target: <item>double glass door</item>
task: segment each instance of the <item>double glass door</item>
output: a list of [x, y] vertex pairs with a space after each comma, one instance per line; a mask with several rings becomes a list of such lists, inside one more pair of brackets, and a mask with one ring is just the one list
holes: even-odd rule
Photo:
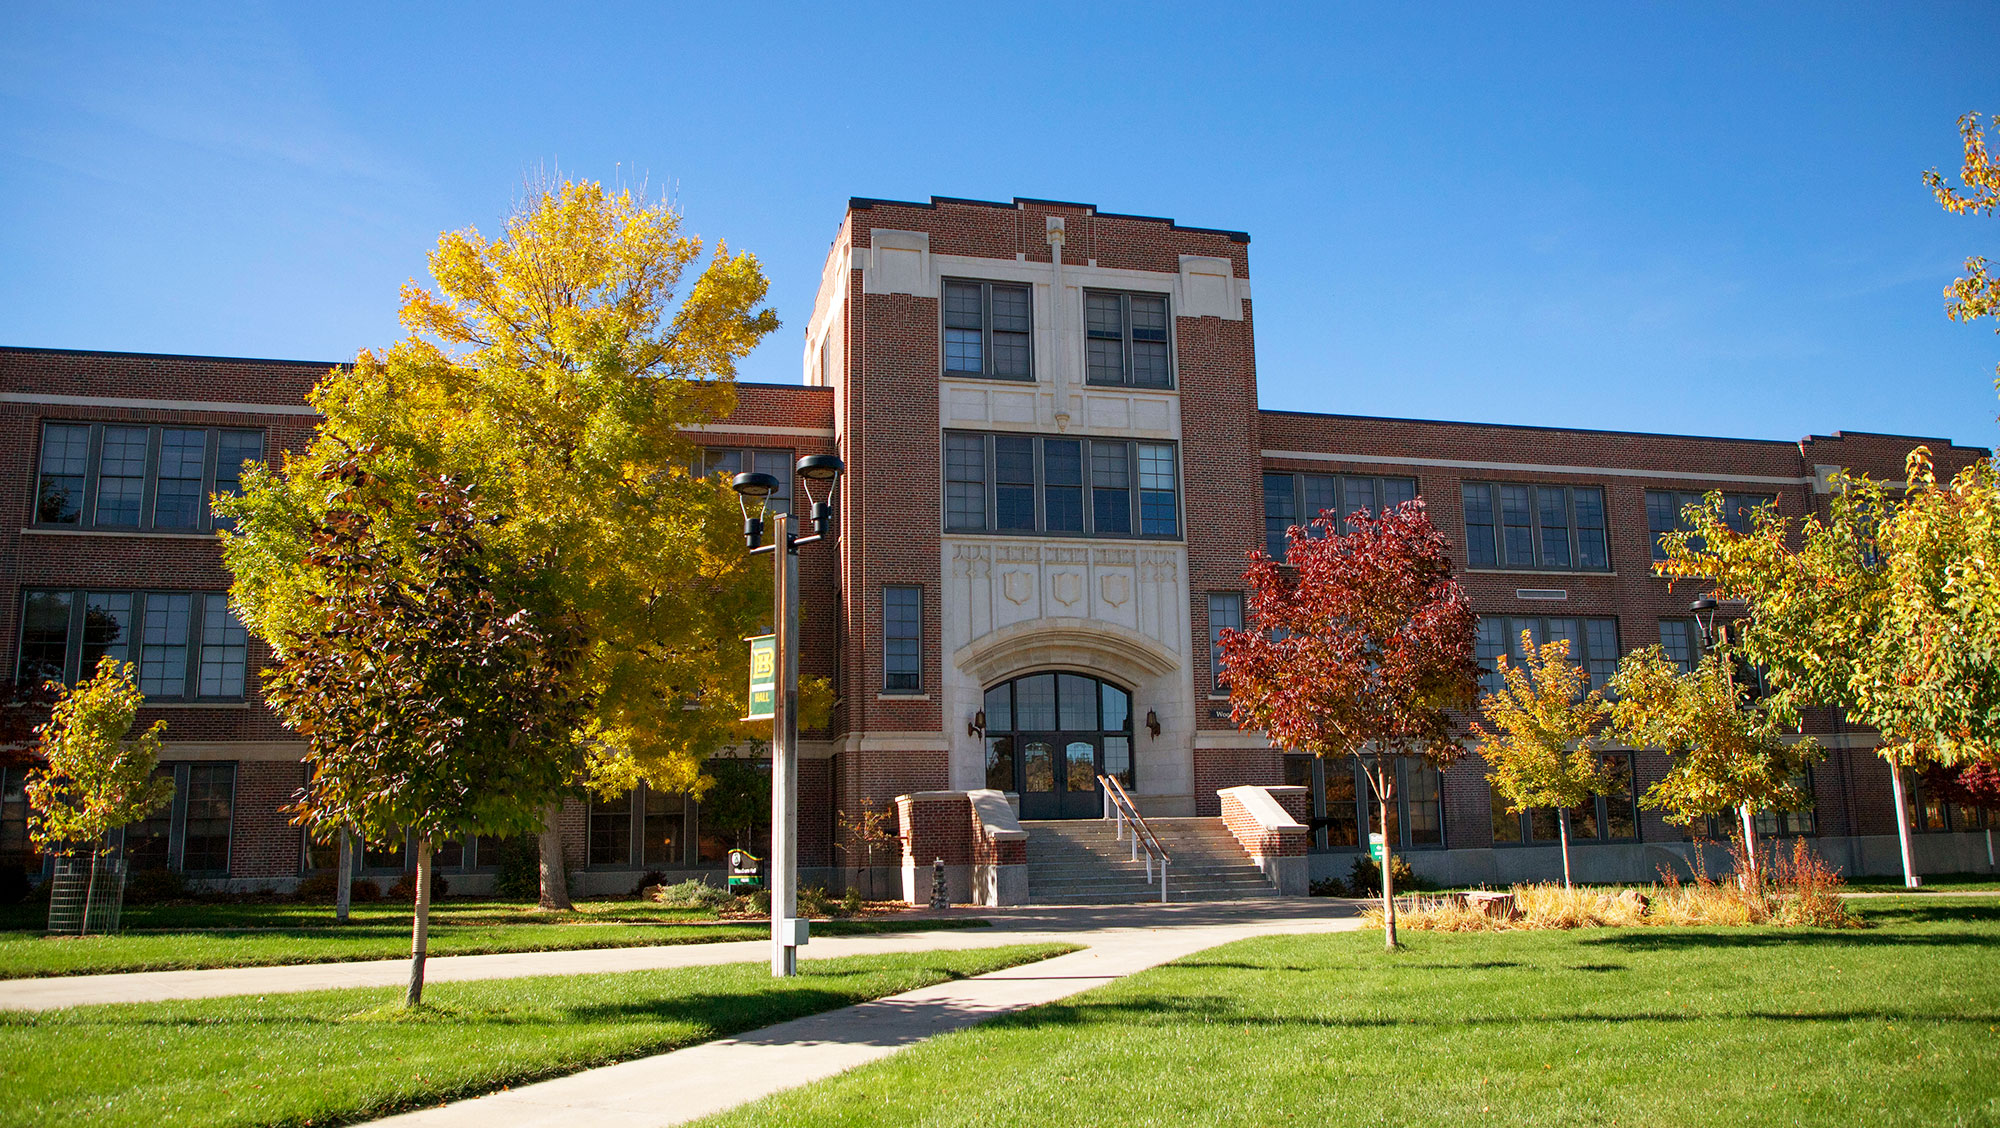
[[985, 694], [987, 787], [1019, 793], [1024, 819], [1089, 818], [1102, 814], [1098, 775], [1114, 775], [1129, 787], [1132, 781], [1130, 696], [1125, 690], [1086, 674], [1050, 673], [1025, 676], [992, 688]]

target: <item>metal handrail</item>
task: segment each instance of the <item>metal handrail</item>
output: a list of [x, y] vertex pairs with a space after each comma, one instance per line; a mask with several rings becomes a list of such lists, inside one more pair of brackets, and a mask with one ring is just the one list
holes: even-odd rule
[[1169, 856], [1119, 780], [1109, 775], [1099, 775], [1098, 779], [1103, 799], [1103, 818], [1107, 821], [1116, 821], [1116, 838], [1122, 841], [1128, 821], [1133, 828], [1131, 860], [1139, 860], [1139, 851], [1142, 844], [1146, 851], [1146, 872], [1148, 884], [1153, 880], [1155, 859], [1157, 860], [1161, 903], [1167, 902], [1167, 873], [1170, 862]]

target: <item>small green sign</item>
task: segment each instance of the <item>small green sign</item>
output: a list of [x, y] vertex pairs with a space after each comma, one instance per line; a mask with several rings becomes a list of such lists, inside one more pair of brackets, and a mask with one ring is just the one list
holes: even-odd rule
[[748, 711], [745, 720], [773, 719], [775, 714], [776, 684], [776, 645], [775, 634], [747, 638], [750, 645], [750, 665]]
[[1370, 833], [1369, 854], [1372, 859], [1379, 864], [1383, 861], [1385, 850], [1384, 835], [1380, 833]]

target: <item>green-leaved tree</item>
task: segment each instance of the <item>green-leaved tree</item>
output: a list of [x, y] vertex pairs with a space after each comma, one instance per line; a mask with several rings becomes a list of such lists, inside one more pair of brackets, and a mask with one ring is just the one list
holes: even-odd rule
[[1504, 653], [1497, 658], [1505, 689], [1480, 698], [1481, 719], [1471, 725], [1489, 769], [1487, 780], [1515, 814], [1537, 806], [1556, 809], [1565, 887], [1571, 886], [1568, 810], [1616, 788], [1620, 778], [1591, 743], [1607, 712], [1601, 693], [1590, 687], [1588, 673], [1569, 660], [1569, 641], [1560, 638], [1536, 647], [1529, 632], [1523, 632], [1524, 665], [1512, 665]]
[[29, 835], [39, 848], [62, 855], [84, 852], [94, 857], [109, 831], [143, 819], [173, 800], [173, 782], [155, 778], [161, 739], [167, 723], [159, 720], [136, 738], [128, 738], [144, 697], [136, 682], [137, 668], [106, 656], [91, 677], [70, 688], [59, 690], [50, 719], [36, 729], [42, 766], [30, 774], [26, 787]]

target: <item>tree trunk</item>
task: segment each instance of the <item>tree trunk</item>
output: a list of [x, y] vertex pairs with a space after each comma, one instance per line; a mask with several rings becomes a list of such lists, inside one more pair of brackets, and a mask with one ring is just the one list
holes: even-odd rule
[[352, 868], [352, 837], [350, 831], [343, 827], [338, 838], [336, 889], [336, 922], [345, 924], [349, 919], [351, 903]]
[[544, 827], [539, 837], [540, 887], [538, 904], [541, 909], [567, 911], [573, 909], [568, 888], [558, 819], [561, 808], [560, 800], [546, 805]]
[[1392, 797], [1390, 784], [1393, 768], [1386, 768], [1378, 755], [1375, 767], [1371, 770], [1364, 764], [1364, 772], [1376, 792], [1378, 803], [1378, 828], [1383, 837], [1383, 849], [1379, 864], [1382, 880], [1385, 939], [1385, 949], [1392, 951], [1398, 947], [1397, 927], [1393, 880], [1393, 845], [1389, 840], [1389, 803]]
[[1900, 766], [1891, 762], [1892, 795], [1896, 812], [1899, 843], [1906, 887], [1913, 889], [1920, 887], [1921, 879], [1915, 871], [1909, 812]]
[[1564, 882], [1564, 888], [1569, 891], [1572, 887], [1570, 848], [1568, 829], [1567, 808], [1558, 807], [1557, 809]]
[[1745, 855], [1745, 861], [1749, 871], [1744, 876], [1744, 886], [1746, 890], [1759, 884], [1761, 866], [1758, 854], [1754, 811], [1749, 803], [1740, 805], [1739, 812], [1742, 825]]
[[406, 999], [406, 1007], [421, 1006], [424, 983], [432, 868], [432, 843], [428, 835], [418, 839], [416, 883], [411, 974]]

